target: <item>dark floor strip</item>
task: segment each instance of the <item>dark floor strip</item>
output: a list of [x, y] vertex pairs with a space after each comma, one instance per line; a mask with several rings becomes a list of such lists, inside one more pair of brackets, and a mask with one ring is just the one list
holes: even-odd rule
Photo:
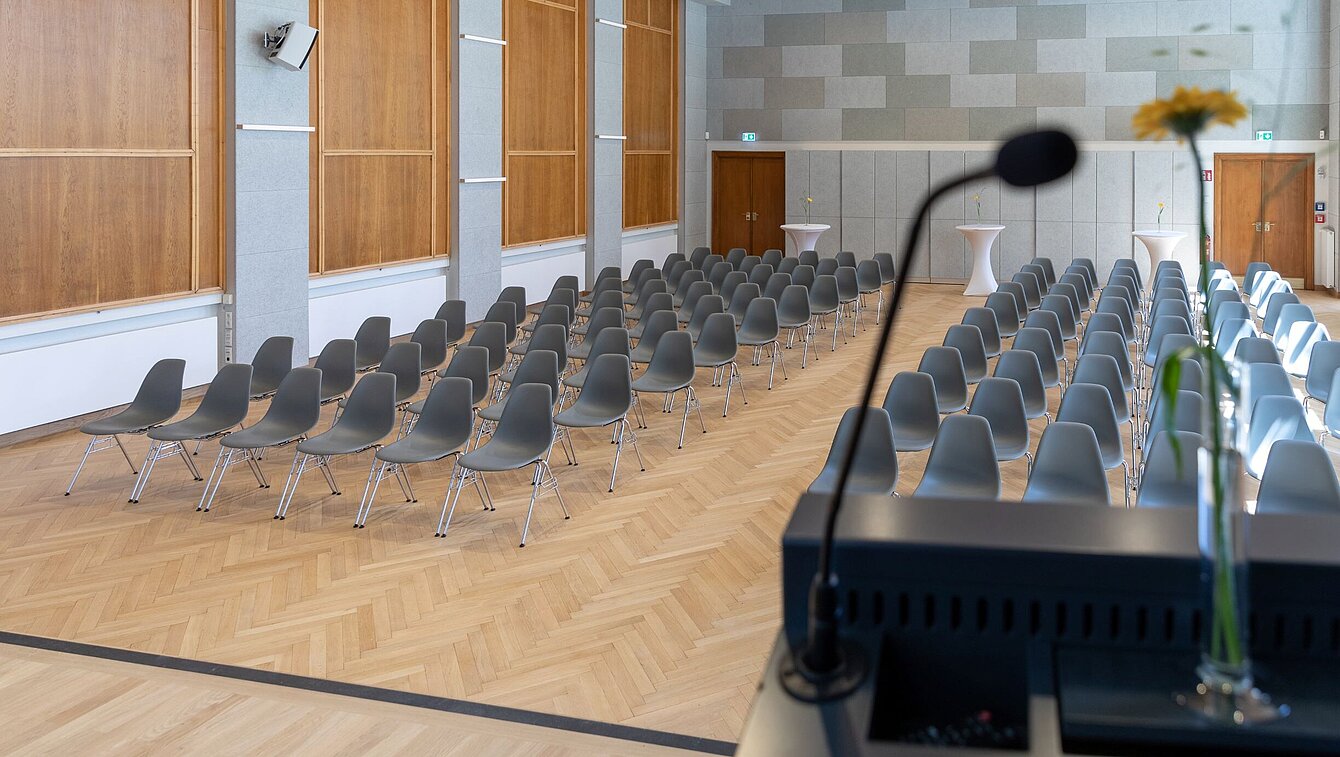
[[719, 755], [732, 755], [737, 745], [731, 742], [493, 705], [284, 673], [141, 652], [10, 632], [0, 630], [0, 643], [175, 670], [267, 684], [517, 723]]

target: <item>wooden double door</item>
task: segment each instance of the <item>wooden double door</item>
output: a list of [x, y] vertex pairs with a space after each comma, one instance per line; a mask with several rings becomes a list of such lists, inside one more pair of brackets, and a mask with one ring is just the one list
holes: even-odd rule
[[1314, 156], [1310, 154], [1220, 154], [1215, 155], [1214, 234], [1212, 238], [1216, 258], [1224, 262], [1233, 273], [1241, 275], [1249, 262], [1265, 261], [1285, 279], [1303, 280], [1305, 288], [1312, 288], [1314, 253]]
[[780, 228], [785, 222], [785, 152], [722, 152], [713, 152], [712, 211], [712, 249], [721, 254], [730, 249], [739, 247], [756, 256], [768, 249], [785, 249], [784, 233]]

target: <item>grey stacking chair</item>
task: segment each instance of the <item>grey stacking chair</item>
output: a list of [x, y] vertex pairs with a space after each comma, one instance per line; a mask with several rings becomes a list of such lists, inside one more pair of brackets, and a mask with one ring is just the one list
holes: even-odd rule
[[839, 296], [839, 301], [843, 308], [842, 321], [851, 321], [851, 336], [855, 336], [857, 327], [860, 323], [861, 312], [859, 307], [860, 297], [859, 285], [856, 273], [855, 267], [840, 266], [836, 271], [835, 275]]
[[820, 259], [817, 252], [813, 250], [805, 250], [799, 252], [797, 256], [801, 265], [807, 265], [816, 268]]
[[722, 297], [725, 302], [730, 303], [733, 296], [737, 288], [747, 283], [747, 275], [739, 271], [731, 271], [723, 279], [717, 293]]
[[613, 493], [621, 451], [626, 440], [631, 443], [642, 471], [646, 471], [638, 448], [636, 434], [627, 419], [633, 400], [629, 361], [626, 355], [602, 354], [592, 361], [585, 386], [574, 403], [554, 416], [553, 421], [558, 430], [558, 436], [572, 462], [576, 464], [575, 446], [571, 438], [571, 428], [602, 428], [614, 426], [615, 450], [609, 488]]
[[762, 263], [773, 266], [775, 268], [779, 265], [783, 258], [783, 253], [780, 249], [772, 248], [765, 251], [762, 256]]
[[[701, 410], [701, 405], [692, 386], [696, 371], [694, 360], [692, 338], [685, 332], [671, 331], [661, 335], [646, 369], [631, 385], [635, 397], [641, 394], [664, 394], [663, 412], [671, 412], [675, 395], [683, 391], [685, 395], [684, 410], [679, 440], [679, 449], [683, 449], [684, 437], [689, 413], [696, 409], [702, 432], [707, 433]], [[642, 419], [642, 427], [646, 427], [645, 416], [639, 404], [634, 402]]]
[[1022, 322], [1019, 318], [1014, 296], [1006, 292], [997, 291], [987, 296], [984, 305], [995, 313], [997, 320], [998, 331], [1001, 337], [1008, 338], [1013, 337], [1018, 333]]
[[1258, 337], [1254, 321], [1249, 318], [1233, 318], [1221, 322], [1214, 339], [1214, 346], [1219, 355], [1227, 360], [1235, 359], [1237, 349], [1243, 340]]
[[1009, 350], [1001, 353], [993, 374], [994, 377], [1011, 379], [1019, 384], [1024, 401], [1026, 418], [1030, 419], [1045, 418], [1048, 424], [1051, 421], [1041, 367], [1036, 354], [1026, 350]]
[[[469, 380], [472, 394], [471, 402], [473, 407], [479, 407], [489, 396], [488, 351], [485, 347], [465, 345], [457, 349], [446, 369], [440, 373], [440, 377], [464, 378]], [[425, 399], [406, 406], [405, 411], [411, 414], [421, 414], [426, 403]]]
[[942, 415], [956, 413], [966, 408], [968, 399], [966, 375], [961, 355], [958, 350], [952, 347], [939, 346], [926, 349], [921, 358], [917, 371], [933, 376], [938, 410]]
[[1186, 322], [1189, 332], [1193, 331], [1193, 318], [1190, 310], [1185, 301], [1178, 299], [1166, 299], [1155, 303], [1151, 310], [1150, 318], [1152, 322], [1162, 317], [1169, 316], [1179, 318]]
[[1304, 404], [1314, 399], [1329, 405], [1331, 385], [1337, 370], [1340, 370], [1340, 341], [1323, 341], [1317, 343], [1312, 349], [1310, 361], [1304, 383], [1305, 395]]
[[815, 266], [816, 275], [835, 275], [840, 266], [835, 258], [826, 257], [820, 259]]
[[1120, 258], [1114, 262], [1113, 270], [1122, 270], [1124, 274], [1129, 276], [1135, 280], [1138, 288], [1143, 289], [1144, 278], [1140, 271], [1138, 264], [1132, 258]]
[[873, 258], [878, 264], [880, 271], [882, 283], [886, 285], [893, 283], [896, 279], [896, 267], [895, 262], [891, 253], [883, 252], [873, 254]]
[[1273, 343], [1269, 339], [1262, 337], [1246, 337], [1239, 340], [1232, 356], [1240, 362], [1249, 364], [1260, 363], [1269, 363], [1277, 365], [1281, 365], [1280, 357]]
[[1281, 312], [1286, 305], [1300, 303], [1297, 294], [1290, 292], [1277, 292], [1271, 296], [1262, 321], [1262, 332], [1267, 335], [1273, 335]]
[[[1176, 393], [1177, 401], [1171, 405], [1158, 394], [1151, 398], [1149, 421], [1146, 431], [1148, 438], [1154, 438], [1160, 433], [1172, 431], [1198, 433], [1202, 427], [1202, 415], [1204, 399], [1198, 392], [1179, 388]], [[1152, 450], [1146, 450], [1143, 459], [1146, 465], [1154, 454]]]
[[1222, 324], [1230, 319], [1240, 319], [1251, 321], [1251, 314], [1249, 306], [1241, 301], [1222, 304], [1216, 311], [1213, 317], [1211, 326], [1212, 334], [1217, 335], [1220, 331]]
[[1291, 335], [1284, 340], [1281, 360], [1287, 372], [1299, 378], [1305, 378], [1309, 372], [1312, 353], [1316, 346], [1329, 341], [1329, 333], [1324, 325], [1316, 322], [1297, 322], [1291, 326]]
[[1155, 367], [1155, 375], [1160, 371], [1162, 364], [1174, 355], [1193, 348], [1197, 346], [1196, 339], [1188, 334], [1169, 334], [1164, 337], [1159, 347]]
[[760, 287], [756, 284], [745, 282], [736, 287], [730, 299], [726, 310], [735, 320], [737, 327], [742, 323], [746, 311], [752, 301], [761, 297]]
[[1042, 266], [1035, 263], [1027, 263], [1019, 267], [1020, 272], [1033, 274], [1038, 282], [1040, 293], [1045, 295], [1049, 289], [1050, 283], [1045, 271]]
[[544, 302], [528, 305], [525, 312], [538, 315], [547, 304], [565, 304], [575, 309], [575, 302], [569, 304], [566, 299], [556, 295], [562, 290], [571, 291], [575, 295], [580, 289], [579, 278], [574, 275], [564, 275], [557, 277]]
[[958, 349], [964, 368], [966, 381], [970, 384], [976, 384], [988, 377], [987, 357], [981, 333], [976, 326], [959, 324], [948, 327], [942, 345]]
[[488, 353], [488, 367], [490, 376], [499, 374], [505, 366], [507, 358], [507, 347], [505, 337], [505, 325], [497, 322], [484, 322], [477, 326], [469, 341], [468, 346], [484, 347]]
[[1279, 273], [1272, 270], [1259, 273], [1249, 298], [1249, 304], [1254, 309], [1258, 309], [1265, 298], [1281, 280]]
[[1253, 306], [1258, 318], [1263, 318], [1270, 307], [1270, 302], [1276, 295], [1288, 294], [1292, 293], [1292, 286], [1287, 280], [1280, 278], [1271, 281], [1260, 295], [1258, 302]]
[[918, 451], [931, 448], [940, 423], [934, 379], [930, 374], [911, 371], [902, 371], [895, 375], [888, 388], [882, 405], [888, 415], [892, 428], [895, 450], [900, 451]]
[[788, 331], [787, 348], [792, 347], [797, 333], [799, 332], [803, 341], [802, 369], [806, 367], [809, 347], [814, 325], [812, 314], [809, 304], [809, 291], [803, 286], [793, 284], [786, 287], [778, 301], [778, 311], [779, 327]]
[[446, 362], [448, 349], [447, 338], [447, 323], [441, 320], [433, 319], [428, 319], [421, 322], [414, 331], [410, 341], [419, 345], [421, 350], [420, 370], [422, 375], [430, 377]]
[[227, 471], [232, 465], [244, 463], [250, 468], [260, 488], [270, 488], [269, 483], [259, 465], [261, 451], [268, 448], [284, 446], [302, 441], [319, 420], [321, 373], [316, 368], [292, 368], [281, 382], [265, 415], [256, 423], [249, 427], [222, 437], [219, 451], [197, 506], [197, 511], [209, 512]]
[[758, 297], [751, 300], [741, 321], [737, 334], [738, 343], [742, 347], [752, 347], [754, 351], [752, 363], [760, 366], [763, 350], [767, 349], [770, 353], [769, 360], [770, 364], [768, 390], [773, 387], [776, 368], [781, 363], [784, 380], [787, 378], [784, 360], [780, 352], [780, 333], [781, 329], [776, 301], [769, 298]]
[[687, 324], [692, 319], [692, 315], [699, 301], [704, 297], [713, 295], [711, 284], [704, 281], [692, 283], [677, 311], [678, 322]]
[[689, 258], [689, 262], [694, 269], [701, 270], [704, 262], [711, 253], [710, 248], [700, 246], [694, 248]]
[[[562, 381], [565, 395], [559, 399], [564, 399], [571, 394], [570, 390], [583, 390], [594, 362], [602, 355], [611, 354], [623, 355], [626, 359], [631, 357], [631, 348], [626, 330], [618, 327], [612, 327], [603, 330], [596, 336], [590, 352], [581, 369], [564, 377]], [[565, 403], [561, 401], [560, 406]]]
[[[489, 307], [480, 326], [489, 323], [499, 323], [505, 328], [503, 333], [504, 341], [503, 350], [505, 353], [507, 347], [515, 342], [519, 330], [518, 325], [517, 313], [514, 302], [499, 300]], [[476, 335], [480, 328], [476, 327]]]
[[762, 263], [761, 257], [752, 255], [748, 255], [741, 262], [738, 270], [750, 276], [755, 268]]
[[1189, 304], [1190, 300], [1188, 292], [1180, 279], [1171, 279], [1165, 278], [1155, 282], [1163, 285], [1156, 289], [1150, 299], [1151, 305], [1170, 299], [1180, 301], [1184, 304]]
[[[1323, 445], [1327, 438], [1340, 438], [1340, 400], [1334, 403], [1327, 401], [1322, 416], [1323, 430], [1319, 436], [1319, 443]], [[1340, 370], [1333, 375], [1330, 383], [1328, 396], [1333, 395], [1340, 398]]]
[[708, 283], [712, 286], [713, 293], [720, 293], [726, 280], [732, 273], [736, 273], [728, 262], [722, 261], [713, 266], [708, 272], [707, 279]]
[[356, 368], [359, 373], [375, 369], [390, 348], [390, 318], [385, 316], [372, 316], [365, 319], [356, 332], [354, 339], [356, 343]]
[[1152, 435], [1140, 480], [1136, 501], [1136, 508], [1151, 508], [1196, 507], [1198, 499], [1198, 450], [1202, 443], [1201, 434], [1191, 431], [1171, 431], [1157, 430]]
[[[550, 294], [545, 303], [534, 306], [534, 313], [536, 317], [521, 325], [521, 330], [525, 332], [533, 332], [536, 327], [543, 323], [561, 323], [566, 328], [572, 328], [575, 320], [576, 298], [576, 290], [568, 289], [555, 289]], [[562, 317], [561, 322], [559, 318], [560, 313]]]
[[608, 328], [624, 328], [624, 311], [620, 308], [603, 308], [596, 312], [588, 323], [588, 327], [581, 342], [568, 350], [568, 359], [581, 360], [586, 360], [590, 354], [596, 339], [601, 331]]
[[1252, 406], [1245, 460], [1247, 473], [1257, 479], [1261, 478], [1273, 446], [1278, 441], [1291, 439], [1312, 444], [1316, 443], [1310, 431], [1302, 404], [1292, 396], [1271, 395], [1260, 397]]
[[[551, 390], [551, 395], [558, 398], [560, 389], [560, 371], [559, 354], [551, 350], [536, 349], [527, 355], [517, 367], [512, 385], [517, 386], [531, 383], [547, 385]], [[501, 418], [508, 401], [509, 392], [491, 404], [477, 411], [480, 422], [475, 434], [475, 439], [471, 447], [477, 446], [482, 437], [490, 433], [492, 429]]]
[[[590, 318], [592, 314], [603, 307], [616, 306], [621, 308], [623, 304], [623, 296], [617, 279], [604, 279], [599, 281], [594, 289], [586, 295], [582, 295], [579, 300], [588, 304], [579, 307], [575, 316], [580, 319]], [[601, 301], [602, 295], [607, 295], [607, 293], [614, 293], [607, 296]]]
[[649, 259], [638, 259], [632, 264], [627, 278], [621, 282], [621, 286], [624, 293], [631, 293], [635, 291], [643, 279], [644, 272], [654, 267], [654, 262]]
[[[567, 349], [568, 339], [566, 330], [559, 324], [543, 324], [535, 330], [535, 335], [525, 345], [525, 350], [521, 353], [523, 356], [533, 350], [545, 350], [554, 352], [558, 359], [558, 369], [560, 373], [566, 368], [568, 355]], [[512, 369], [500, 373], [498, 377], [499, 382], [506, 384], [514, 383], [516, 370]]]
[[[807, 493], [832, 495], [836, 492], [841, 469], [852, 445], [856, 442], [856, 451], [842, 495], [863, 494], [885, 496], [894, 495], [898, 479], [898, 467], [889, 417], [882, 407], [852, 407], [845, 411], [840, 421], [823, 467], [807, 489]], [[864, 409], [865, 417], [858, 443], [855, 438], [856, 426]]]
[[1118, 284], [1109, 283], [1104, 289], [1096, 307], [1095, 314], [1109, 313], [1118, 316], [1122, 322], [1122, 331], [1128, 343], [1133, 344], [1137, 341], [1138, 333], [1136, 325], [1136, 319], [1137, 311], [1133, 305], [1134, 296], [1126, 286]]
[[253, 369], [250, 390], [250, 398], [254, 401], [266, 399], [274, 395], [280, 383], [293, 367], [293, 351], [294, 339], [290, 336], [271, 336], [264, 340], [251, 362]]
[[[681, 277], [676, 287], [672, 297], [674, 306], [678, 308], [682, 305], [695, 283], [701, 283], [706, 284], [705, 274], [701, 271], [695, 269], [687, 272]], [[707, 293], [711, 292], [710, 284], [707, 284]]]
[[[408, 430], [413, 413], [409, 412], [408, 408], [421, 386], [421, 351], [418, 344], [411, 342], [404, 342], [393, 345], [375, 372], [391, 374], [395, 377], [395, 406], [397, 410], [405, 411], [402, 419], [401, 432]], [[352, 395], [338, 403], [340, 415], [347, 411]]]
[[809, 292], [810, 298], [810, 310], [818, 325], [823, 323], [825, 316], [832, 315], [832, 339], [830, 351], [835, 351], [837, 338], [842, 328], [843, 309], [836, 276], [828, 275], [816, 277], [815, 281]]
[[988, 359], [998, 357], [1002, 349], [998, 323], [994, 311], [984, 307], [969, 307], [965, 311], [960, 323], [977, 327], [982, 337], [984, 351]]
[[339, 401], [351, 390], [356, 379], [355, 357], [356, 343], [353, 339], [335, 339], [327, 343], [316, 360], [314, 367], [322, 372], [320, 396], [322, 405]]
[[639, 307], [653, 292], [669, 292], [669, 286], [667, 281], [659, 275], [659, 269], [649, 269], [644, 272], [642, 282], [634, 293], [623, 298], [622, 304], [630, 307], [633, 312], [640, 312]]
[[806, 287], [808, 289], [812, 288], [816, 278], [815, 270], [812, 266], [804, 265], [797, 265], [791, 272], [793, 283]]
[[796, 257], [792, 256], [790, 257], [783, 257], [781, 261], [776, 265], [777, 272], [781, 273], [792, 274], [795, 268], [799, 266], [799, 261]]
[[1000, 282], [997, 287], [997, 292], [1009, 293], [1012, 297], [1015, 305], [1017, 319], [1021, 322], [1026, 318], [1029, 310], [1027, 306], [1025, 293], [1022, 285], [1012, 282]]
[[1243, 285], [1243, 292], [1248, 295], [1252, 294], [1255, 282], [1258, 274], [1271, 270], [1271, 267], [1269, 263], [1258, 261], [1248, 262], [1244, 272]]
[[457, 457], [435, 536], [445, 537], [461, 491], [468, 482], [474, 485], [488, 511], [495, 510], [487, 488], [483, 483], [482, 473], [518, 470], [533, 465], [530, 501], [519, 544], [524, 548], [536, 501], [542, 491], [554, 491], [566, 520], [570, 517], [563, 502], [557, 480], [546, 462], [555, 437], [552, 407], [554, 402], [548, 386], [540, 384], [520, 384], [513, 388], [507, 408], [488, 442], [477, 449]]
[[[1116, 367], [1121, 389], [1124, 395], [1124, 403], [1132, 414], [1138, 413], [1134, 369], [1127, 346], [1119, 333], [1096, 331], [1091, 329], [1086, 332], [1086, 338], [1080, 352], [1080, 361], [1086, 356], [1105, 356], [1111, 359]], [[1106, 387], [1108, 382], [1103, 382]]]
[[[721, 295], [709, 295], [700, 299], [695, 307], [692, 318], [686, 325], [686, 330], [697, 343], [709, 317], [715, 314], [725, 314], [725, 303]], [[735, 322], [732, 317], [732, 324]]]
[[[1049, 289], [1048, 297], [1053, 297], [1059, 295], [1067, 297], [1070, 301], [1072, 306], [1074, 317], [1073, 321], [1078, 329], [1081, 319], [1081, 315], [1084, 309], [1084, 305], [1079, 291], [1074, 284], [1068, 281], [1059, 281]], [[1065, 274], [1061, 277], [1065, 280]]]
[[674, 265], [680, 262], [687, 262], [684, 254], [676, 251], [667, 254], [660, 265], [661, 270], [667, 271]]
[[770, 265], [761, 263], [754, 265], [748, 273], [748, 281], [757, 285], [761, 288], [765, 287], [775, 272], [774, 267]]
[[835, 254], [834, 258], [840, 267], [857, 267], [857, 260], [854, 252], [848, 251], [840, 251]]
[[1103, 387], [1108, 391], [1118, 425], [1127, 427], [1132, 451], [1136, 445], [1134, 409], [1128, 399], [1128, 389], [1123, 380], [1123, 375], [1119, 362], [1112, 356], [1095, 352], [1079, 358], [1071, 382], [1072, 386], [1079, 383], [1095, 384]]
[[566, 341], [569, 337], [570, 311], [566, 305], [556, 304], [546, 306], [536, 319], [529, 323], [531, 334], [530, 338], [516, 343], [509, 348], [509, 353], [516, 356], [523, 356], [530, 349], [535, 333], [543, 326], [557, 326]]
[[[1062, 362], [1064, 375], [1068, 376], [1070, 372], [1068, 355], [1065, 346], [1065, 333], [1062, 329], [1061, 320], [1057, 313], [1050, 310], [1039, 309], [1030, 313], [1023, 324], [1024, 328], [1039, 328], [1048, 332], [1052, 339], [1054, 349]], [[1060, 302], [1065, 304], [1065, 299], [1061, 298]]]
[[218, 372], [209, 386], [200, 404], [193, 413], [184, 419], [150, 428], [144, 433], [152, 443], [128, 500], [132, 503], [138, 503], [156, 462], [172, 456], [180, 456], [195, 480], [203, 480], [184, 445], [189, 441], [199, 442], [220, 437], [230, 432], [245, 420], [249, 406], [249, 394], [252, 366], [245, 364], [226, 364]]
[[[444, 320], [447, 324], [447, 342], [449, 346], [453, 346], [463, 338], [466, 330], [466, 304], [464, 300], [456, 299], [450, 299], [443, 302], [433, 317], [438, 320]], [[575, 291], [575, 285], [571, 288]]]
[[635, 364], [648, 364], [652, 359], [660, 339], [664, 334], [676, 331], [678, 327], [676, 317], [673, 311], [658, 311], [653, 313], [647, 318], [639, 322], [638, 327], [642, 329], [638, 342], [630, 354], [631, 361]]
[[529, 304], [524, 286], [508, 286], [503, 288], [497, 298], [497, 302], [509, 302], [513, 303], [515, 316], [518, 324], [524, 320]]
[[935, 498], [998, 499], [1000, 495], [1000, 475], [989, 424], [984, 418], [968, 415], [953, 415], [944, 419], [932, 447], [921, 479], [913, 496]]
[[661, 279], [652, 279], [647, 281], [639, 291], [640, 295], [636, 303], [632, 305], [627, 314], [628, 319], [639, 320], [644, 316], [648, 302], [657, 295], [665, 295], [666, 298], [670, 298], [665, 280]]
[[79, 430], [91, 438], [64, 494], [69, 496], [88, 458], [92, 453], [109, 449], [114, 445], [121, 451], [133, 475], [139, 473], [120, 439], [121, 435], [142, 435], [168, 421], [180, 409], [185, 361], [176, 357], [157, 361], [146, 374], [134, 398], [128, 406], [117, 413], [83, 424]]
[[646, 301], [642, 312], [639, 316], [637, 323], [630, 331], [630, 339], [641, 339], [646, 329], [648, 321], [658, 312], [665, 312], [669, 314], [671, 323], [677, 323], [670, 293], [659, 292], [651, 295]]
[[673, 291], [684, 274], [689, 271], [691, 267], [688, 261], [684, 260], [679, 260], [667, 269], [663, 267], [665, 273], [664, 277], [667, 285], [668, 291]]
[[1036, 355], [1042, 372], [1044, 387], [1049, 388], [1055, 387], [1064, 390], [1066, 378], [1061, 356], [1056, 353], [1051, 336], [1046, 330], [1035, 328], [1022, 328], [1016, 336], [1012, 346], [1013, 350], [1028, 350]]
[[1127, 460], [1111, 396], [1105, 387], [1094, 384], [1071, 384], [1064, 393], [1056, 420], [1083, 423], [1092, 428], [1098, 441], [1104, 469], [1111, 470], [1119, 466], [1123, 469], [1123, 484], [1126, 506], [1130, 505], [1131, 477], [1130, 465]]
[[1038, 446], [1037, 456], [1031, 468], [1022, 501], [1106, 506], [1110, 505], [1110, 493], [1099, 444], [1094, 432], [1089, 426], [1081, 423], [1059, 421], [1046, 427]]
[[709, 273], [716, 264], [726, 261], [723, 255], [715, 254], [711, 254], [703, 261], [702, 270]]
[[1126, 332], [1120, 317], [1113, 313], [1094, 312], [1086, 322], [1084, 339], [1080, 339], [1079, 352], [1083, 353], [1086, 343], [1092, 334], [1100, 332], [1110, 332], [1124, 338]]
[[990, 425], [997, 463], [1024, 458], [1028, 466], [1032, 466], [1032, 455], [1030, 451], [1030, 432], [1022, 392], [1018, 383], [1010, 379], [991, 377], [981, 381], [974, 393], [968, 414], [986, 419]]
[[856, 265], [856, 278], [860, 299], [859, 307], [862, 312], [867, 308], [866, 298], [873, 295], [876, 299], [876, 324], [880, 324], [884, 304], [883, 287], [883, 282], [878, 262], [872, 259], [862, 261]]
[[1110, 288], [1114, 294], [1120, 294], [1130, 305], [1133, 313], [1138, 314], [1142, 312], [1141, 301], [1143, 291], [1140, 287], [1138, 281], [1126, 273], [1115, 271], [1102, 291], [1107, 294]]
[[1191, 332], [1187, 322], [1181, 318], [1170, 316], [1164, 316], [1153, 321], [1149, 331], [1147, 343], [1143, 353], [1142, 362], [1145, 367], [1151, 368], [1156, 365], [1166, 336], [1179, 334], [1190, 336]]
[[1243, 366], [1247, 385], [1242, 393], [1242, 401], [1250, 414], [1256, 403], [1261, 399], [1268, 396], [1277, 396], [1294, 397], [1293, 386], [1287, 373], [1276, 363], [1250, 363]]
[[1044, 272], [1046, 284], [1048, 288], [1055, 283], [1056, 279], [1055, 269], [1053, 263], [1050, 258], [1044, 257], [1035, 257], [1029, 263], [1039, 266]]
[[1076, 266], [1082, 268], [1089, 283], [1091, 292], [1098, 289], [1098, 281], [1097, 268], [1095, 263], [1091, 258], [1085, 257], [1074, 257], [1072, 260], [1072, 266]]
[[1327, 452], [1321, 446], [1310, 441], [1280, 440], [1271, 447], [1258, 490], [1256, 513], [1297, 513], [1340, 514], [1340, 482]]
[[[1049, 294], [1043, 297], [1039, 310], [1055, 313], [1058, 319], [1061, 330], [1063, 341], [1068, 342], [1079, 340], [1081, 319], [1080, 311], [1075, 307], [1075, 303], [1064, 294]], [[1063, 282], [1059, 282], [1051, 288], [1053, 292], [1061, 292], [1067, 289], [1073, 291], [1073, 287]]]
[[707, 318], [694, 348], [694, 359], [696, 367], [713, 368], [713, 385], [719, 386], [724, 382], [726, 388], [723, 417], [728, 413], [731, 390], [738, 383], [743, 401], [748, 404], [747, 396], [736, 360], [738, 345], [734, 321], [727, 313], [714, 313]]
[[1316, 322], [1316, 318], [1312, 308], [1304, 304], [1298, 303], [1290, 303], [1282, 306], [1276, 320], [1275, 328], [1271, 335], [1274, 342], [1281, 351], [1287, 348], [1288, 340], [1292, 326], [1296, 323]]
[[1030, 310], [1036, 310], [1040, 305], [1042, 296], [1041, 287], [1035, 274], [1028, 272], [1019, 272], [1012, 277], [1011, 281], [1020, 285], [1024, 293], [1026, 307]]
[[790, 275], [785, 273], [773, 273], [768, 279], [763, 288], [763, 296], [769, 297], [775, 300], [780, 300], [784, 290], [793, 283]]
[[748, 254], [745, 249], [736, 247], [729, 250], [725, 258], [728, 263], [730, 263], [733, 269], [738, 270]]
[[1091, 309], [1092, 295], [1087, 278], [1082, 272], [1073, 271], [1068, 273], [1063, 273], [1057, 284], [1068, 285], [1074, 288], [1075, 298], [1071, 300], [1076, 306], [1077, 313], [1087, 312]]

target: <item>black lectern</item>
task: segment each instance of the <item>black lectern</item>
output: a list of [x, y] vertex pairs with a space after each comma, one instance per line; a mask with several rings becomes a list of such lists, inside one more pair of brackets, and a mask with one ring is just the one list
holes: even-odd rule
[[815, 705], [791, 697], [778, 681], [782, 652], [806, 638], [808, 592], [814, 575], [827, 497], [803, 496], [783, 537], [784, 628], [761, 683], [737, 753], [745, 756], [946, 754], [944, 746], [985, 747], [998, 754], [1340, 754], [1340, 517], [1259, 514], [1250, 520], [1252, 651], [1260, 686], [1292, 709], [1288, 718], [1263, 726], [1229, 729], [1206, 722], [1174, 702], [1174, 693], [1194, 686], [1202, 612], [1194, 510], [1130, 510], [1081, 506], [847, 497], [836, 533], [834, 557], [843, 608], [841, 635], [859, 647], [869, 662], [864, 682], [851, 696]]

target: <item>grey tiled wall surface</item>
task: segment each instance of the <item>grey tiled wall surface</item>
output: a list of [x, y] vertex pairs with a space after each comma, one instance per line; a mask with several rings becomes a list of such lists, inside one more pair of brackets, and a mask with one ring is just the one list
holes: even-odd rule
[[[1189, 263], [1195, 256], [1194, 241], [1197, 173], [1183, 151], [1083, 151], [1073, 174], [1038, 189], [1013, 189], [993, 178], [955, 190], [931, 207], [911, 276], [920, 279], [954, 281], [966, 278], [970, 270], [970, 252], [956, 226], [968, 223], [1000, 223], [1006, 227], [993, 248], [992, 264], [997, 276], [1007, 278], [1035, 255], [1047, 256], [1063, 268], [1075, 257], [1093, 258], [1104, 278], [1117, 258], [1133, 256], [1144, 265], [1143, 248], [1130, 236], [1134, 230], [1156, 227], [1159, 201], [1166, 205], [1161, 228], [1187, 232], [1188, 236], [1176, 250], [1176, 257]], [[865, 259], [877, 251], [901, 253], [920, 200], [933, 185], [983, 166], [992, 156], [987, 150], [843, 150], [790, 150], [786, 152], [787, 220], [793, 223], [806, 220], [800, 198], [807, 195], [814, 198], [809, 220], [833, 227], [819, 238], [818, 249], [823, 255], [846, 249]], [[972, 197], [980, 193], [980, 211]]]
[[1035, 126], [1064, 125], [1085, 140], [1130, 140], [1130, 117], [1137, 105], [1180, 84], [1233, 88], [1257, 106], [1251, 118], [1231, 129], [1219, 128], [1210, 136], [1220, 139], [1251, 139], [1257, 129], [1273, 129], [1276, 139], [1315, 139], [1328, 126], [1336, 83], [1331, 74], [1332, 0], [1191, 0], [1066, 2], [1061, 0], [737, 0], [732, 5], [707, 7], [707, 127], [715, 139], [728, 139], [743, 131], [756, 131], [760, 140], [990, 140]]
[[707, 125], [707, 8], [699, 2], [685, 2], [683, 34], [684, 86], [683, 90], [684, 124], [683, 164], [684, 174], [682, 182], [680, 224], [683, 248], [687, 250], [706, 245], [708, 160], [705, 136]]
[[[455, 161], [458, 178], [496, 177], [502, 174], [502, 49], [495, 45], [460, 39], [458, 43], [458, 112], [463, 115], [459, 120], [459, 160]], [[466, 299], [468, 320], [480, 319], [501, 290], [502, 206], [502, 189], [500, 184], [458, 184], [457, 228], [449, 277], [452, 296]], [[459, 7], [459, 33], [502, 38], [502, 0], [461, 0]]]

